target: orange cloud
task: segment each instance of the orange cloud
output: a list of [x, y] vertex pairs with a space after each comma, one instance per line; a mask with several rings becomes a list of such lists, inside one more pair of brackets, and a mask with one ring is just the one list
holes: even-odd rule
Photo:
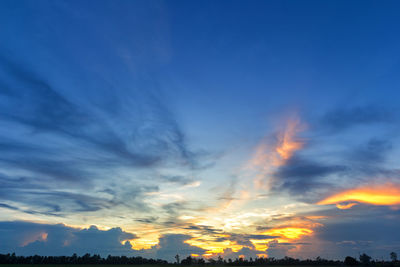
[[305, 125], [301, 123], [300, 119], [296, 118], [292, 118], [287, 121], [283, 130], [279, 131], [276, 137], [277, 139], [275, 145], [265, 141], [259, 144], [253, 157], [248, 163], [247, 168], [254, 169], [258, 172], [255, 178], [255, 184], [257, 188], [265, 188], [264, 181], [265, 176], [275, 168], [285, 164], [285, 162], [291, 158], [295, 152], [304, 146], [304, 141], [298, 138], [298, 134], [305, 130]]
[[304, 146], [304, 142], [297, 137], [298, 134], [306, 128], [297, 117], [296, 119], [289, 119], [286, 123], [284, 129], [277, 134], [277, 141], [274, 145], [270, 146], [263, 142], [257, 147], [255, 155], [250, 162], [250, 166], [255, 167], [261, 167], [269, 169], [269, 165], [278, 166], [282, 165], [289, 159], [293, 156], [294, 152], [300, 149]]
[[260, 232], [259, 234], [272, 236], [276, 236], [276, 238], [260, 239], [255, 240], [253, 239], [250, 240], [254, 246], [256, 250], [263, 251], [267, 251], [269, 247], [269, 242], [289, 242], [300, 239], [304, 237], [313, 235], [314, 231], [313, 232], [312, 228], [322, 226], [321, 224], [317, 223], [301, 221], [296, 220], [293, 225], [289, 225], [276, 227], [266, 230], [268, 231]]
[[304, 130], [304, 126], [303, 126], [298, 118], [289, 120], [284, 131], [278, 134], [278, 142], [275, 150], [279, 157], [274, 164], [281, 165], [285, 161], [291, 158], [294, 152], [302, 148], [304, 144], [304, 142], [300, 140], [296, 137], [298, 133]]
[[47, 241], [48, 233], [44, 232], [40, 232], [29, 236], [26, 236], [21, 245], [21, 246], [25, 246], [29, 244], [39, 240], [40, 241]]
[[[359, 187], [355, 189], [351, 189], [331, 196], [318, 202], [317, 205], [324, 205], [335, 204], [340, 209], [348, 209], [352, 207], [358, 203], [362, 203], [374, 205], [394, 206], [400, 204], [400, 185], [388, 183], [383, 185], [371, 185], [367, 186]], [[347, 204], [343, 204], [343, 202], [350, 202]]]

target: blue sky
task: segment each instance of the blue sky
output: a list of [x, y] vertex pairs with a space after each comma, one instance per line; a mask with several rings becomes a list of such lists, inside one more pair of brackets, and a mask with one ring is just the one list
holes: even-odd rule
[[388, 258], [390, 251], [400, 251], [400, 239], [396, 232], [400, 217], [399, 137], [399, 56], [399, 3], [394, 1], [113, 1], [1, 1], [0, 9], [0, 231], [6, 233], [0, 239], [0, 254], [15, 251], [20, 254], [67, 255], [75, 252], [159, 257], [173, 262], [175, 254], [214, 257], [260, 256], [312, 258], [319, 256], [336, 259], [365, 252], [376, 258]]

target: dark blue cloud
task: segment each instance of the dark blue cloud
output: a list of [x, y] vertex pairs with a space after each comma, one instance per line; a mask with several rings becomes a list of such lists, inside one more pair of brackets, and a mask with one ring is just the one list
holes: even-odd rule
[[161, 178], [161, 180], [166, 181], [169, 183], [183, 185], [188, 185], [194, 182], [194, 180], [185, 176], [177, 175], [171, 176], [167, 175], [163, 175], [159, 178]]
[[206, 250], [198, 247], [192, 246], [183, 242], [192, 238], [190, 235], [176, 234], [168, 234], [160, 238], [159, 243], [156, 248], [156, 252], [157, 258], [167, 259], [169, 261], [173, 261], [173, 257], [178, 253], [182, 258], [194, 253], [200, 255], [205, 254]]
[[[129, 199], [121, 194], [108, 190], [106, 194], [99, 195], [91, 191], [86, 193], [72, 192], [68, 190], [58, 189], [54, 188], [52, 184], [48, 185], [46, 180], [36, 179], [32, 177], [12, 177], [2, 174], [0, 177], [0, 199], [4, 202], [13, 203], [13, 205], [2, 206], [4, 208], [13, 209], [32, 214], [40, 214], [56, 216], [66, 216], [71, 213], [84, 212], [91, 212], [106, 209], [112, 209], [118, 206], [122, 206], [133, 209], [140, 210], [151, 210], [143, 201], [143, 195], [148, 192], [158, 191], [158, 187], [154, 186], [139, 186], [129, 189]], [[20, 208], [21, 206], [26, 208]]]
[[385, 161], [388, 153], [392, 150], [393, 146], [392, 142], [390, 140], [386, 139], [371, 138], [370, 140], [360, 146], [356, 147], [353, 151], [350, 152], [348, 156], [348, 160], [361, 163], [368, 164], [376, 166]]
[[288, 192], [295, 196], [304, 200], [311, 195], [313, 195], [319, 189], [328, 187], [332, 185], [329, 180], [330, 176], [344, 175], [350, 169], [344, 165], [334, 165], [321, 162], [304, 158], [300, 156], [295, 156], [288, 161], [274, 172], [273, 176], [275, 179], [274, 191], [279, 192], [283, 190]]
[[366, 106], [359, 106], [347, 108], [339, 108], [332, 110], [328, 112], [322, 117], [320, 122], [322, 127], [334, 132], [339, 132], [356, 126], [363, 125], [368, 125], [381, 123], [385, 124], [394, 122], [395, 118], [394, 113], [384, 108], [372, 105], [368, 105]]
[[119, 228], [113, 228], [109, 230], [100, 230], [94, 226], [87, 229], [77, 229], [60, 224], [52, 225], [17, 221], [15, 222], [0, 222], [0, 249], [3, 253], [13, 251], [19, 254], [26, 255], [40, 254], [45, 255], [71, 255], [74, 253], [80, 254], [91, 253], [97, 253], [105, 256], [109, 254], [116, 255], [131, 254], [132, 251], [129, 243], [121, 244], [124, 240], [137, 238], [134, 234], [128, 233], [123, 231]]
[[[343, 188], [350, 187], [366, 182], [373, 181], [378, 177], [382, 177], [386, 182], [390, 180], [398, 180], [399, 169], [387, 167], [386, 163], [393, 148], [393, 144], [392, 139], [372, 137], [360, 143], [349, 144], [346, 148], [332, 153], [333, 157], [329, 156], [330, 160], [318, 159], [312, 154], [307, 154], [308, 147], [288, 160], [285, 164], [281, 166], [273, 173], [274, 181], [273, 189], [275, 192], [286, 191], [292, 194], [296, 199], [308, 202], [314, 202], [323, 195], [330, 194], [336, 190], [343, 190]], [[332, 157], [336, 163], [332, 163]]]
[[286, 164], [280, 168], [278, 170], [274, 175], [276, 178], [281, 179], [293, 180], [302, 179], [307, 179], [311, 180], [316, 177], [325, 176], [334, 173], [342, 172], [346, 170], [346, 167], [338, 165], [332, 165], [334, 166], [326, 165], [320, 163], [312, 162], [302, 159], [298, 157], [292, 157]]
[[[101, 153], [105, 153], [118, 159], [122, 163], [133, 165], [144, 166], [152, 165], [157, 161], [158, 156], [129, 150], [128, 145], [128, 140], [123, 139], [111, 128], [106, 119], [101, 117], [87, 107], [84, 108], [78, 105], [73, 103], [54, 89], [34, 72], [25, 70], [22, 63], [18, 64], [4, 59], [2, 65], [4, 73], [3, 80], [10, 81], [10, 77], [14, 77], [13, 83], [8, 85], [14, 89], [12, 95], [7, 94], [3, 100], [4, 105], [0, 110], [6, 120], [28, 126], [33, 130], [35, 134], [46, 133], [57, 134], [64, 138], [72, 139], [77, 142], [92, 146]], [[174, 142], [182, 141], [183, 134], [178, 132], [173, 132], [172, 134], [181, 137]], [[179, 131], [175, 125], [170, 129], [173, 131]], [[180, 150], [185, 145], [177, 143]], [[136, 124], [131, 127], [138, 127]]]
[[324, 222], [324, 227], [318, 228], [317, 230], [317, 234], [321, 239], [334, 242], [339, 242], [344, 240], [365, 241], [369, 240], [374, 242], [387, 241], [387, 243], [398, 242], [399, 235], [395, 229], [400, 222], [400, 211], [392, 209], [391, 207], [379, 206], [373, 206], [366, 204], [360, 204], [348, 210], [340, 210], [332, 208], [332, 210], [328, 210], [320, 213], [330, 216], [334, 216], [331, 220]]
[[[269, 257], [273, 257], [279, 259], [283, 258], [289, 254], [290, 254], [290, 250], [296, 248], [296, 246], [301, 246], [301, 250], [303, 250], [305, 245], [306, 246], [312, 245], [311, 243], [297, 242], [289, 243], [291, 242], [282, 242], [282, 243], [275, 240], [268, 242], [268, 255]], [[305, 258], [305, 257], [300, 255], [300, 258]]]
[[[226, 239], [217, 240], [221, 242], [227, 240], [235, 241], [237, 244], [248, 247], [252, 250], [256, 249], [255, 248], [254, 244], [250, 241], [251, 239], [255, 240], [272, 239], [279, 238], [279, 236], [266, 235], [260, 234], [242, 234], [228, 233], [224, 233], [229, 235]], [[245, 253], [246, 257], [250, 255]], [[250, 253], [253, 254], [255, 253]]]
[[333, 219], [325, 221], [323, 226], [316, 229], [315, 233], [317, 238], [331, 244], [332, 251], [325, 250], [326, 256], [333, 257], [338, 257], [338, 255], [349, 255], [353, 256], [364, 252], [374, 257], [379, 257], [383, 256], [388, 259], [390, 251], [398, 251], [400, 247], [398, 228], [400, 221], [399, 210], [394, 210], [389, 207], [372, 206], [360, 204], [349, 210], [344, 210], [332, 209], [321, 213], [329, 216]]

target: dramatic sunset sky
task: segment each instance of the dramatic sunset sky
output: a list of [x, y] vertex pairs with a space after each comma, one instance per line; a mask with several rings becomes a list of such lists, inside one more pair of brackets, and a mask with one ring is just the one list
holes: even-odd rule
[[24, 1], [2, 0], [0, 4], [0, 253], [64, 255], [92, 253], [160, 258], [173, 262], [175, 254], [208, 257], [281, 257], [342, 259], [347, 255], [355, 257], [364, 252], [376, 259], [388, 259], [391, 251], [400, 251], [400, 1], [186, 1], [180, 0], [154, 1]]

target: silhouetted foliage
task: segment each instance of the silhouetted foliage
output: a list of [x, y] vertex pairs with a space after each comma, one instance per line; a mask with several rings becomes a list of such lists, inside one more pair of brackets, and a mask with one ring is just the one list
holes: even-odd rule
[[391, 260], [394, 262], [398, 261], [397, 260], [397, 254], [395, 252], [391, 252], [390, 255]]
[[[393, 261], [392, 253], [390, 254], [392, 261], [371, 261], [371, 257], [364, 253], [360, 255], [360, 263], [353, 257], [347, 256], [344, 261], [334, 260], [329, 260], [318, 257], [314, 260], [309, 259], [303, 260], [287, 257], [281, 259], [258, 257], [254, 259], [238, 258], [225, 260], [220, 256], [216, 259], [210, 258], [206, 260], [202, 258], [189, 256], [181, 260], [179, 264], [184, 265], [216, 265], [239, 266], [264, 266], [268, 265], [281, 266], [344, 266], [342, 265], [353, 266], [360, 264], [358, 263], [379, 267], [400, 267], [400, 264], [397, 260]], [[108, 257], [104, 258], [96, 254], [93, 255], [87, 254], [80, 256], [74, 254], [71, 256], [41, 256], [37, 255], [31, 256], [16, 256], [14, 252], [13, 254], [0, 254], [0, 264], [67, 264], [71, 265], [76, 264], [92, 264], [127, 265], [140, 265], [144, 264], [151, 265], [178, 265], [179, 259], [178, 254], [175, 258], [178, 262], [171, 264], [164, 260], [156, 259], [148, 259], [140, 257], [114, 256], [109, 255]]]
[[190, 256], [186, 257], [188, 258], [182, 260], [181, 263], [183, 265], [191, 265], [193, 262], [193, 258]]
[[347, 256], [344, 261], [344, 264], [348, 266], [354, 266], [358, 264], [358, 262], [355, 258], [348, 256]]
[[0, 264], [128, 264], [132, 265], [141, 264], [155, 264], [159, 265], [164, 264], [168, 264], [168, 262], [164, 260], [158, 259], [148, 259], [140, 257], [114, 256], [109, 255], [107, 258], [103, 258], [99, 255], [93, 254], [95, 255], [86, 254], [82, 256], [77, 256], [77, 254], [73, 254], [72, 256], [41, 256], [37, 255], [31, 256], [16, 256], [14, 252], [13, 254], [0, 254]]
[[369, 266], [371, 262], [371, 257], [368, 255], [364, 253], [359, 256], [359, 257], [361, 264], [365, 266]]

